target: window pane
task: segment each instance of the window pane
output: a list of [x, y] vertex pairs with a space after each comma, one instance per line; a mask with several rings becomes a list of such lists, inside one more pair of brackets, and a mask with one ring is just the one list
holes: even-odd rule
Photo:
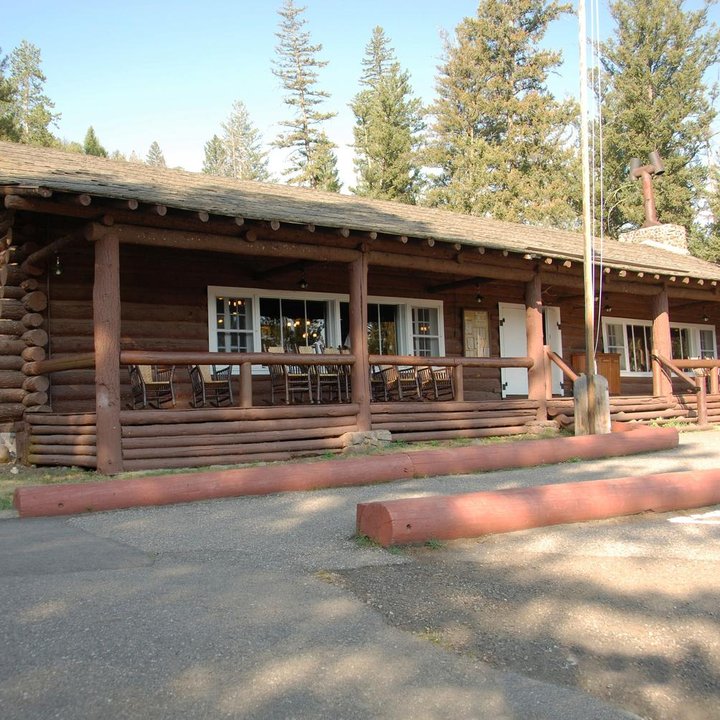
[[671, 336], [672, 358], [679, 359], [687, 359], [691, 357], [690, 342], [690, 333], [689, 328], [671, 328]]
[[393, 305], [372, 304], [368, 306], [368, 347], [369, 353], [374, 354], [392, 355], [397, 354], [397, 306]]
[[628, 345], [628, 350], [630, 365], [629, 370], [635, 372], [649, 372], [651, 368], [650, 361], [650, 333], [651, 329], [647, 326], [637, 325], [628, 325], [626, 329]]
[[436, 308], [412, 308], [412, 315], [413, 341], [413, 351], [415, 355], [424, 356], [439, 355], [438, 316], [438, 312]]
[[216, 298], [215, 304], [217, 339], [217, 347], [219, 352], [247, 352], [253, 350], [252, 302], [250, 298], [220, 296]]
[[714, 339], [714, 334], [712, 330], [699, 330], [700, 342], [700, 354], [701, 358], [716, 358], [716, 353]]

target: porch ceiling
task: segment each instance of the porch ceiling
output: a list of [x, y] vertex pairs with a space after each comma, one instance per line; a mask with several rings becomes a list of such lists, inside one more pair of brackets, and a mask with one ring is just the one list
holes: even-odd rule
[[[391, 236], [419, 238], [450, 244], [509, 251], [526, 255], [538, 254], [547, 258], [581, 261], [583, 242], [580, 234], [551, 228], [522, 225], [427, 208], [288, 186], [241, 181], [176, 170], [165, 170], [138, 163], [129, 163], [0, 141], [0, 186], [36, 188], [116, 200], [128, 200], [210, 215], [305, 226], [310, 225]], [[682, 276], [720, 281], [720, 268], [713, 263], [652, 247], [628, 244], [606, 239], [603, 246], [603, 262], [607, 267], [621, 270]]]

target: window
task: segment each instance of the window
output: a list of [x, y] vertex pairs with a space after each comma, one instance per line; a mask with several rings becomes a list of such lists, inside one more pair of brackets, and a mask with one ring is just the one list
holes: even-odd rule
[[412, 307], [412, 332], [413, 354], [419, 356], [439, 356], [439, 340], [438, 313], [437, 308], [421, 307]]
[[[603, 335], [605, 352], [618, 353], [620, 357], [620, 367], [622, 374], [649, 374], [652, 370], [651, 362], [652, 340], [652, 323], [648, 321], [640, 321], [627, 319], [603, 318]], [[682, 324], [671, 324], [672, 359], [709, 358], [716, 358], [716, 347], [715, 328], [704, 325]]]
[[[306, 292], [285, 292], [209, 286], [208, 294], [209, 351], [242, 352], [256, 352], [269, 346], [282, 346], [291, 351], [300, 346], [337, 347], [349, 343], [349, 309], [347, 296]], [[440, 356], [444, 354], [443, 306], [441, 301], [394, 298], [368, 298], [368, 347], [370, 354]], [[255, 372], [263, 372], [263, 368], [255, 367]]]

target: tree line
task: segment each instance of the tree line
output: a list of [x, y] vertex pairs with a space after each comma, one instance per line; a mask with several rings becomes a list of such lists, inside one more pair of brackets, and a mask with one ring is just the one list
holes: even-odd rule
[[[495, 219], [574, 229], [580, 226], [579, 109], [574, 101], [553, 96], [547, 79], [561, 67], [562, 55], [541, 45], [550, 25], [570, 9], [558, 0], [480, 0], [475, 16], [464, 18], [444, 40], [444, 53], [437, 71], [435, 98], [426, 106], [413, 92], [409, 72], [401, 66], [385, 30], [375, 26], [362, 57], [358, 91], [352, 100], [355, 183], [349, 190], [356, 195], [442, 208]], [[667, 170], [655, 179], [657, 209], [662, 221], [688, 227], [692, 252], [707, 259], [720, 259], [720, 177], [713, 138], [717, 87], [706, 82], [708, 71], [720, 61], [720, 32], [707, 18], [711, 0], [696, 10], [685, 9], [682, 0], [613, 0], [609, 9], [614, 25], [611, 37], [600, 45], [601, 82], [593, 86], [601, 115], [596, 122], [596, 173], [602, 173], [604, 194], [595, 193], [595, 228], [615, 238], [622, 230], [640, 226], [644, 219], [641, 193], [628, 173], [630, 159], [658, 150]], [[328, 92], [322, 89], [322, 45], [312, 41], [303, 8], [285, 0], [280, 8], [272, 70], [283, 92], [287, 115], [278, 122], [280, 133], [267, 144], [241, 98], [235, 101], [226, 120], [205, 145], [203, 172], [213, 175], [276, 183], [268, 167], [269, 148], [285, 149], [287, 161], [280, 181], [327, 191], [341, 191], [335, 146], [325, 129], [333, 113]], [[116, 158], [140, 161], [134, 154], [125, 159], [118, 151], [107, 153], [91, 126], [82, 143], [61, 141], [50, 132], [59, 117], [44, 90], [39, 49], [24, 40], [6, 59], [0, 51], [0, 138]], [[160, 167], [166, 165], [160, 145], [155, 141], [143, 161]]]

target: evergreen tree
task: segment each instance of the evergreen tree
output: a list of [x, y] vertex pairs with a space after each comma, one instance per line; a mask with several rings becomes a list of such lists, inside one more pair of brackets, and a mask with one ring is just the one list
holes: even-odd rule
[[145, 162], [150, 166], [162, 168], [166, 168], [167, 166], [163, 153], [157, 141], [153, 141], [149, 149]]
[[355, 97], [351, 104], [356, 120], [354, 129], [355, 149], [354, 165], [358, 176], [358, 186], [352, 190], [358, 195], [414, 203], [419, 192], [420, 180], [420, 169], [417, 156], [417, 149], [420, 141], [419, 134], [424, 128], [421, 102], [413, 97], [408, 73], [402, 71], [383, 29], [379, 26], [374, 28], [372, 37], [366, 48], [361, 81], [363, 88]]
[[706, 169], [701, 159], [711, 133], [710, 126], [716, 113], [713, 107], [714, 94], [702, 80], [709, 67], [717, 62], [720, 35], [707, 19], [709, 3], [697, 11], [684, 11], [681, 0], [615, 0], [609, 7], [616, 26], [614, 37], [602, 45], [602, 64], [607, 76], [602, 106], [603, 110], [605, 210], [605, 228], [612, 235], [625, 226], [640, 226], [644, 220], [642, 195], [636, 182], [628, 179], [628, 166], [632, 157], [638, 157], [644, 165], [650, 151], [657, 150], [665, 163], [665, 174], [654, 179], [656, 204], [660, 221], [693, 228], [698, 205], [706, 185]]
[[286, 90], [285, 103], [295, 111], [294, 117], [280, 123], [288, 131], [279, 135], [274, 143], [278, 148], [291, 148], [291, 168], [284, 172], [290, 183], [334, 191], [337, 181], [328, 180], [327, 172], [328, 164], [335, 165], [334, 146], [321, 131], [322, 124], [336, 113], [321, 112], [318, 106], [329, 97], [328, 93], [317, 88], [317, 70], [328, 64], [317, 57], [323, 45], [311, 45], [309, 33], [304, 28], [307, 22], [302, 15], [306, 8], [294, 6], [293, 0], [285, 0], [279, 13], [281, 20], [276, 36], [280, 42], [276, 47], [277, 58], [273, 62], [273, 74], [280, 79], [281, 85]]
[[24, 143], [45, 146], [50, 146], [54, 144], [55, 139], [49, 129], [50, 125], [55, 124], [61, 115], [52, 112], [54, 105], [44, 93], [43, 89], [46, 78], [41, 69], [41, 50], [24, 39], [18, 47], [14, 49], [10, 57], [10, 81], [14, 94], [11, 111], [15, 123], [19, 129], [20, 141]]
[[18, 141], [20, 137], [12, 112], [14, 93], [12, 85], [10, 81], [6, 76], [7, 64], [7, 58], [3, 56], [0, 47], [0, 140]]
[[574, 227], [578, 223], [579, 180], [574, 168], [577, 158], [569, 139], [569, 127], [577, 115], [577, 108], [570, 101], [558, 102], [547, 89], [547, 77], [560, 63], [560, 53], [537, 47], [549, 25], [567, 9], [554, 0], [481, 0], [475, 17], [464, 19], [455, 30], [455, 43], [446, 42], [446, 55], [436, 84], [438, 96], [432, 109], [434, 117], [433, 136], [427, 157], [428, 163], [438, 171], [427, 197], [427, 203], [466, 213], [513, 221]]
[[102, 145], [97, 137], [93, 127], [91, 125], [87, 131], [84, 140], [83, 147], [83, 151], [86, 155], [90, 155], [103, 157], [107, 157], [108, 153]]
[[251, 121], [246, 107], [242, 101], [236, 101], [233, 105], [231, 113], [226, 123], [222, 123], [223, 135], [223, 143], [226, 157], [227, 171], [230, 176], [244, 180], [269, 181], [269, 177], [267, 153], [262, 150], [262, 137]]
[[80, 154], [84, 154], [84, 149], [83, 145], [76, 141], [72, 141], [62, 138], [64, 139], [56, 139], [52, 146], [67, 152]]
[[125, 154], [118, 150], [113, 150], [109, 155], [109, 159], [116, 161], [127, 161], [128, 159]]
[[215, 176], [224, 176], [226, 177], [230, 175], [226, 150], [223, 141], [215, 134], [204, 146], [205, 156], [202, 171], [203, 173]]
[[310, 161], [307, 166], [307, 174], [311, 177], [315, 178], [316, 188], [331, 192], [339, 192], [342, 186], [337, 169], [337, 159], [333, 150], [335, 146], [330, 141], [327, 137], [324, 132], [320, 132], [315, 142], [314, 151]]

